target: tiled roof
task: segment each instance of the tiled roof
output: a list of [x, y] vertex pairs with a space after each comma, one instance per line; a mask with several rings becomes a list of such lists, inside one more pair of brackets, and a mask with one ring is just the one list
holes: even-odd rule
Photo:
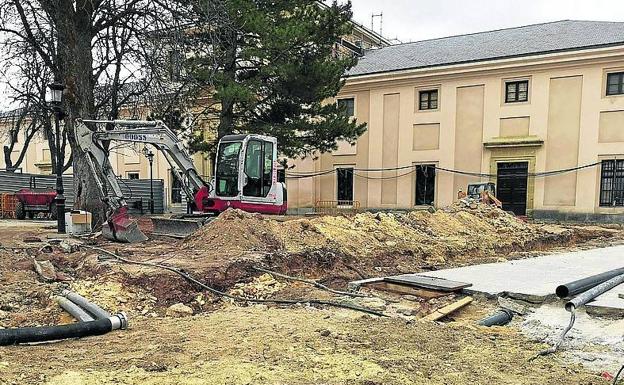
[[448, 37], [395, 45], [366, 52], [355, 67], [348, 72], [346, 76], [353, 76], [464, 63], [558, 52], [585, 49], [624, 44], [624, 22], [577, 21], [566, 20], [561, 21]]

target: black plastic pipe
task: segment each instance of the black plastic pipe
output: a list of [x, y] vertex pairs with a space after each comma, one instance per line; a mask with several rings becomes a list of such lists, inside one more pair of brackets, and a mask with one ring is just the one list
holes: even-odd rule
[[114, 330], [123, 329], [127, 328], [127, 318], [125, 313], [119, 313], [109, 318], [71, 324], [57, 326], [41, 327], [33, 327], [5, 329], [0, 330], [0, 346], [14, 345], [24, 343], [42, 342], [90, 336], [102, 335]]
[[505, 309], [501, 309], [492, 315], [483, 319], [478, 322], [479, 325], [488, 327], [493, 326], [503, 326], [509, 323], [513, 318], [513, 313], [509, 310]]
[[558, 286], [555, 292], [559, 298], [564, 298], [571, 297], [588, 290], [617, 276], [624, 274], [624, 268], [619, 268], [578, 280]]
[[69, 290], [64, 290], [61, 295], [70, 301], [74, 304], [85, 310], [90, 314], [96, 319], [108, 318], [112, 315], [97, 305], [89, 301], [85, 298], [78, 294]]
[[624, 274], [621, 274], [602, 283], [584, 292], [573, 299], [569, 301], [565, 304], [565, 309], [570, 312], [591, 301], [600, 295], [610, 290], [619, 285], [624, 284]]

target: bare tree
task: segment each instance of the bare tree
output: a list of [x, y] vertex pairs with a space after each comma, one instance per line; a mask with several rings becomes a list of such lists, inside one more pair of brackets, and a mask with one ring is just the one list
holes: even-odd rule
[[162, 60], [167, 56], [157, 48], [167, 47], [166, 43], [154, 46], [154, 37], [165, 38], [166, 34], [157, 35], [161, 32], [179, 29], [190, 22], [186, 18], [192, 14], [183, 1], [133, 0], [0, 0], [0, 33], [8, 45], [26, 45], [50, 72], [52, 78], [65, 83], [64, 108], [66, 113], [64, 136], [72, 149], [73, 159], [73, 171], [76, 176], [74, 186], [75, 206], [93, 212], [98, 223], [104, 219], [104, 207], [99, 195], [95, 178], [84, 155], [77, 151], [74, 127], [76, 118], [119, 118], [121, 110], [162, 81], [159, 73], [164, 65]]

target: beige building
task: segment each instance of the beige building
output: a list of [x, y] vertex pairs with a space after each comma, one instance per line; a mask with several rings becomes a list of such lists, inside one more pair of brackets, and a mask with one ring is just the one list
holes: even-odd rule
[[557, 22], [402, 44], [369, 51], [350, 72], [338, 101], [352, 107], [353, 114], [359, 121], [368, 123], [368, 131], [352, 146], [343, 142], [337, 151], [308, 159], [292, 161], [297, 166], [289, 171], [288, 188], [290, 209], [306, 210], [320, 201], [352, 200], [369, 209], [409, 209], [424, 205], [445, 206], [455, 201], [459, 190], [465, 191], [469, 183], [494, 181], [505, 209], [541, 218], [624, 220], [624, 23], [577, 21]]

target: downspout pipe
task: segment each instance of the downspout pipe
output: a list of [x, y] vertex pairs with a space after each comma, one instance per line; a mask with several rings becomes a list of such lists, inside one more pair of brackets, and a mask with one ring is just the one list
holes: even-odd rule
[[64, 290], [61, 295], [74, 304], [85, 310], [96, 319], [102, 319], [111, 317], [111, 314], [106, 311], [97, 305], [89, 301], [85, 298], [78, 294], [69, 290]]
[[621, 274], [602, 283], [584, 292], [573, 299], [569, 301], [565, 304], [565, 309], [570, 312], [572, 312], [579, 307], [584, 305], [604, 293], [619, 285], [624, 283], [624, 274]]
[[67, 298], [58, 296], [56, 299], [57, 302], [60, 306], [77, 320], [81, 322], [86, 322], [93, 321], [95, 318], [88, 313], [82, 308], [68, 299]]
[[91, 336], [102, 335], [114, 330], [123, 329], [127, 329], [127, 318], [126, 314], [122, 312], [114, 315], [108, 318], [57, 326], [4, 329], [0, 330], [0, 346], [14, 345], [18, 344], [50, 341]]
[[619, 268], [574, 281], [558, 286], [555, 292], [559, 298], [566, 298], [571, 297], [588, 290], [600, 284], [620, 275], [624, 274], [624, 268]]

